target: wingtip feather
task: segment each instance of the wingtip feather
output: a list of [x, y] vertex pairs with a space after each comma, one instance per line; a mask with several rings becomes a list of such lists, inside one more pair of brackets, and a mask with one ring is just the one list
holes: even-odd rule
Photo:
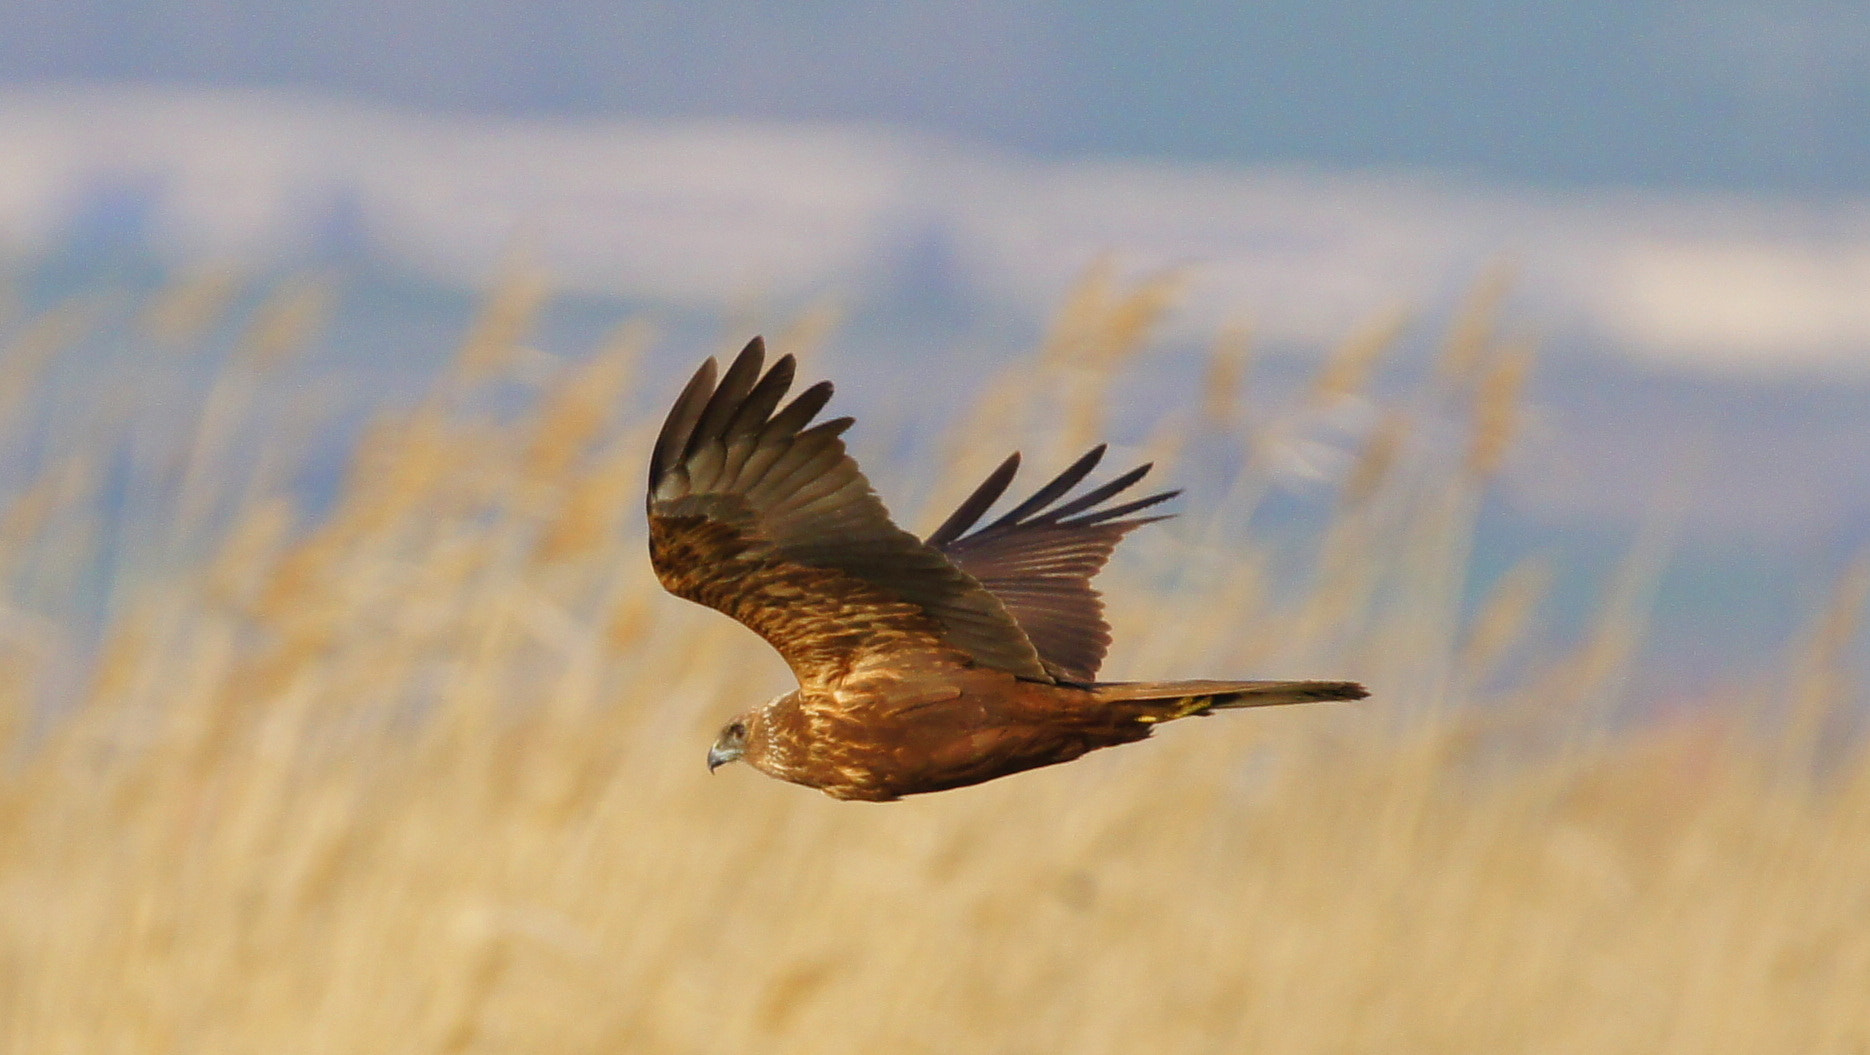
[[707, 357], [697, 369], [674, 402], [660, 430], [651, 455], [649, 487], [652, 493], [686, 448], [692, 433], [714, 391], [719, 367], [714, 357]]
[[764, 341], [756, 336], [743, 348], [721, 377], [690, 433], [683, 450], [684, 455], [693, 454], [701, 444], [721, 439], [744, 401], [751, 395], [760, 379], [764, 360]]
[[1021, 454], [1016, 451], [1003, 461], [975, 490], [926, 540], [929, 545], [940, 548], [959, 537], [975, 524], [1002, 495], [1015, 477], [1021, 461]]
[[1065, 495], [1097, 466], [1108, 449], [1108, 444], [1099, 443], [1081, 456], [1056, 477], [1036, 491], [1033, 495], [983, 530], [990, 530], [1015, 525]]

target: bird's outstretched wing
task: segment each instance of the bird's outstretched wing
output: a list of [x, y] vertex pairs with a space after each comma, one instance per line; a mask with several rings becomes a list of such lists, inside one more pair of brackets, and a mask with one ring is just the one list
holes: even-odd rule
[[895, 525], [839, 438], [852, 419], [841, 418], [809, 425], [833, 393], [829, 381], [813, 385], [780, 409], [795, 372], [794, 358], [784, 355], [763, 373], [764, 343], [756, 337], [718, 380], [714, 360], [706, 361], [673, 405], [655, 444], [649, 471], [647, 502], [652, 565], [668, 591], [724, 612], [755, 630], [779, 651], [806, 686], [830, 686], [861, 660], [884, 652], [950, 650], [976, 663], [1035, 680], [1051, 680], [1033, 645], [1003, 603], [936, 549]]
[[1008, 513], [980, 529], [967, 533], [1008, 488], [1020, 464], [1016, 453], [1003, 462], [927, 540], [1002, 602], [1039, 652], [1047, 672], [1058, 681], [1092, 683], [1111, 642], [1100, 596], [1090, 583], [1127, 532], [1163, 516], [1132, 516], [1180, 493], [1172, 490], [1113, 505], [1104, 504], [1142, 479], [1153, 466], [1146, 464], [1067, 501], [1060, 501], [1094, 469], [1107, 449], [1100, 444]]

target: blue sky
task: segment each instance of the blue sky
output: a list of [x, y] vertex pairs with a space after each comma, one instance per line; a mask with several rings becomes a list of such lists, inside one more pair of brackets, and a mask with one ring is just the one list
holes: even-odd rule
[[930, 0], [901, 4], [834, 0], [781, 4], [720, 0], [659, 4], [553, 0], [0, 0], [0, 84], [88, 81], [299, 88], [421, 108], [503, 114], [874, 121], [1043, 156], [1317, 163], [1334, 167], [1429, 170], [1537, 186], [1691, 188], [1831, 196], [1870, 192], [1870, 4], [1843, 0], [1574, 0], [1568, 3], [1390, 0], [1143, 3], [1132, 0]]

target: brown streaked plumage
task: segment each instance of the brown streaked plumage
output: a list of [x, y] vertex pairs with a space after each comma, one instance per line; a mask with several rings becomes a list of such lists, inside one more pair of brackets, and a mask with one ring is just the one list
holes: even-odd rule
[[1162, 517], [1136, 515], [1178, 494], [1172, 491], [1109, 504], [1148, 473], [1148, 464], [1067, 500], [1105, 453], [1099, 445], [1007, 514], [980, 528], [975, 526], [1007, 489], [1020, 463], [1015, 453], [924, 541], [895, 526], [840, 440], [851, 418], [810, 424], [832, 395], [829, 381], [811, 386], [782, 407], [796, 368], [790, 355], [764, 370], [764, 343], [755, 337], [722, 375], [709, 358], [671, 407], [651, 456], [647, 499], [651, 564], [669, 592], [729, 614], [768, 640], [788, 662], [801, 686], [729, 722], [708, 754], [710, 769], [734, 760], [842, 799], [886, 800], [973, 784], [1147, 737], [1160, 722], [1227, 708], [1363, 698], [1365, 689], [1351, 682], [1198, 681], [1105, 684], [1094, 680], [1110, 642], [1100, 599], [1089, 583], [1127, 532]]

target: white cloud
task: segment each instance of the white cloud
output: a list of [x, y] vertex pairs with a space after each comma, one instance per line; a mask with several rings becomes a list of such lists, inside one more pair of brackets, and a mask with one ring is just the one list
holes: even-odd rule
[[1834, 246], [1809, 246], [1707, 240], [1631, 244], [1616, 257], [1602, 287], [1602, 316], [1620, 341], [1696, 366], [1754, 370], [1769, 369], [1784, 362], [1819, 364], [1831, 361], [1861, 365], [1870, 346], [1870, 241]]
[[182, 261], [292, 262], [342, 226], [374, 256], [444, 281], [481, 284], [517, 244], [574, 287], [704, 306], [833, 290], [861, 291], [895, 273], [903, 247], [932, 231], [943, 243], [962, 293], [980, 303], [1044, 314], [1093, 257], [1112, 252], [1131, 271], [1185, 266], [1190, 289], [1180, 323], [1198, 332], [1244, 318], [1262, 335], [1319, 345], [1337, 339], [1395, 304], [1442, 298], [1498, 259], [1518, 262], [1521, 304], [1546, 326], [1594, 333], [1631, 353], [1684, 368], [1864, 370], [1870, 358], [1870, 208], [1698, 197], [1534, 194], [1416, 177], [1129, 162], [1040, 163], [859, 127], [449, 119], [276, 97], [93, 90], [0, 94], [0, 239], [26, 251], [49, 246], [105, 184], [147, 187], [154, 248]]

